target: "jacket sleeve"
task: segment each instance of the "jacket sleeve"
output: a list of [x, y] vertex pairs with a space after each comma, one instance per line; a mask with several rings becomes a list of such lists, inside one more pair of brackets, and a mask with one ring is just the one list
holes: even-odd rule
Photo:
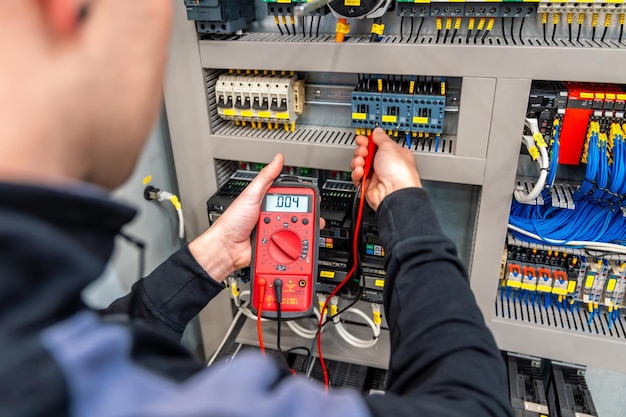
[[207, 274], [194, 258], [186, 245], [172, 255], [149, 275], [134, 284], [129, 294], [115, 301], [108, 307], [99, 312], [104, 315], [125, 315], [132, 319], [139, 319], [153, 329], [176, 340], [180, 340], [187, 323], [201, 311], [211, 299], [215, 297], [225, 286], [217, 282]]
[[391, 352], [386, 395], [369, 396], [366, 401], [374, 416], [426, 416], [430, 417], [477, 416], [510, 416], [505, 365], [470, 289], [466, 270], [457, 255], [455, 245], [444, 236], [426, 191], [415, 188], [394, 192], [384, 199], [377, 212], [379, 235], [385, 248], [387, 273], [384, 294], [385, 311], [390, 330]]

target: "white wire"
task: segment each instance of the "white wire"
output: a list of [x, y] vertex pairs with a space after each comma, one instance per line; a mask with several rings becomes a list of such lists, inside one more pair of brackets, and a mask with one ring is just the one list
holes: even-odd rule
[[[539, 149], [540, 153], [540, 157], [537, 161], [540, 169], [540, 175], [536, 182], [534, 187], [528, 194], [524, 194], [523, 190], [514, 190], [514, 198], [519, 202], [523, 204], [528, 204], [533, 202], [541, 193], [545, 186], [548, 173], [547, 168], [548, 170], [550, 162], [548, 154], [546, 148], [541, 146]], [[523, 140], [524, 144], [526, 142]]]
[[367, 340], [364, 340], [356, 338], [347, 331], [340, 322], [334, 324], [338, 334], [349, 344], [354, 347], [364, 349], [372, 347], [378, 342], [378, 338], [371, 339]]
[[[294, 333], [303, 338], [310, 339], [314, 339], [317, 334], [317, 325], [315, 329], [309, 329], [304, 327], [300, 325], [294, 321], [286, 321], [287, 326], [291, 329]], [[313, 311], [319, 322], [320, 315], [319, 311], [314, 307]]]
[[[238, 308], [242, 313], [244, 315], [248, 318], [255, 321], [259, 318], [247, 307], [247, 302], [238, 307]], [[239, 298], [240, 298], [245, 295], [250, 295], [250, 290], [245, 290], [240, 293]], [[261, 317], [261, 321], [269, 321], [266, 319]]]
[[232, 332], [237, 322], [241, 316], [242, 315], [242, 311], [240, 309], [233, 319], [229, 328], [219, 346], [211, 357], [208, 363], [207, 362], [207, 367], [211, 365], [215, 360], [217, 356], [223, 347], [226, 341]]
[[380, 329], [367, 314], [356, 308], [350, 308], [341, 314], [352, 313], [362, 317], [368, 325], [372, 328], [373, 334], [373, 339], [364, 340], [356, 337], [348, 332], [340, 321], [338, 316], [333, 317], [333, 320], [338, 333], [346, 342], [355, 347], [362, 348], [368, 348], [373, 346], [378, 342], [378, 338], [380, 335]]
[[177, 209], [178, 216], [179, 222], [179, 237], [180, 239], [184, 239], [185, 235], [185, 226], [183, 213], [182, 209]]
[[[317, 333], [317, 329], [312, 330], [304, 327], [293, 321], [284, 321], [287, 325], [294, 333], [303, 338], [309, 339], [313, 339]], [[242, 305], [237, 307], [246, 317], [252, 320], [257, 320], [257, 316], [247, 307], [244, 305]], [[239, 293], [239, 298], [245, 296], [250, 295], [250, 290], [245, 290]], [[319, 320], [319, 312], [314, 307], [314, 313]], [[261, 321], [269, 321], [266, 319], [261, 317]]]
[[547, 239], [542, 238], [538, 235], [520, 228], [511, 224], [508, 224], [508, 228], [531, 238], [551, 244], [560, 245], [583, 247], [588, 249], [626, 254], [626, 246], [608, 243], [587, 241], [570, 241]]
[[174, 198], [178, 198], [174, 194], [168, 191], [162, 190], [157, 195], [157, 200], [161, 202], [162, 201], [171, 201], [174, 206], [178, 216], [179, 224], [179, 229], [178, 234], [180, 239], [184, 239], [185, 235], [185, 231], [184, 218], [182, 208], [175, 208], [177, 207], [171, 199]]
[[317, 330], [311, 330], [303, 327], [296, 323], [292, 321], [286, 321], [287, 326], [297, 335], [303, 338], [308, 339], [314, 339], [317, 333]]

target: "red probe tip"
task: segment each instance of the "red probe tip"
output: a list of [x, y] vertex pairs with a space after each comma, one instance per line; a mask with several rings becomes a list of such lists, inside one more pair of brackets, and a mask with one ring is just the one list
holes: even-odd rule
[[368, 134], [368, 142], [367, 146], [368, 154], [365, 160], [364, 169], [364, 179], [370, 176], [372, 170], [374, 157], [377, 149], [377, 145], [373, 142], [373, 133]]

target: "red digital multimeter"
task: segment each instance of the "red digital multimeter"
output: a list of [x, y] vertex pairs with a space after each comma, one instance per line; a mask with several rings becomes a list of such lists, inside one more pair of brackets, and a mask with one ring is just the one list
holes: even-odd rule
[[261, 316], [265, 318], [277, 318], [276, 285], [277, 279], [282, 289], [281, 318], [291, 319], [309, 316], [313, 309], [313, 299], [318, 271], [319, 209], [319, 192], [314, 185], [302, 182], [278, 181], [273, 184], [263, 200], [259, 220], [252, 236], [251, 289], [251, 309], [255, 315], [261, 306]]

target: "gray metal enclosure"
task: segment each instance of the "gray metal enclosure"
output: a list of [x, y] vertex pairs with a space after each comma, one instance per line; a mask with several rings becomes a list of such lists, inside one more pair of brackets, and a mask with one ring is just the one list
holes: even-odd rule
[[[325, 37], [318, 40], [283, 40], [277, 35], [248, 34], [237, 40], [199, 40], [194, 22], [188, 21], [183, 3], [177, 1], [171, 52], [165, 89], [165, 98], [177, 174], [190, 240], [209, 227], [205, 202], [218, 188], [215, 160], [239, 160], [268, 163], [277, 152], [283, 153], [288, 165], [335, 170], [348, 170], [354, 146], [352, 134], [340, 141], [329, 140], [330, 134], [312, 135], [304, 138], [295, 134], [251, 135], [228, 133], [211, 118], [212, 98], [208, 97], [205, 69], [257, 69], [331, 73], [420, 74], [462, 78], [458, 123], [451, 153], [414, 151], [415, 161], [424, 180], [448, 183], [439, 190], [434, 182], [431, 189], [441, 209], [446, 204], [467, 205], [467, 190], [476, 189], [470, 208], [471, 221], [458, 221], [454, 228], [462, 228], [455, 240], [469, 240], [467, 248], [461, 250], [469, 261], [471, 285], [483, 314], [501, 349], [590, 366], [626, 371], [626, 361], [616, 359], [626, 351], [626, 338], [622, 335], [575, 331], [571, 329], [527, 320], [506, 319], [495, 315], [499, 275], [520, 148], [520, 140], [532, 79], [595, 82], [626, 83], [626, 51], [616, 43], [601, 47], [526, 45], [469, 45], [389, 42], [377, 44], [361, 43], [358, 37], [340, 45]], [[206, 355], [213, 353], [232, 320], [230, 302], [225, 292], [200, 314]], [[359, 361], [386, 367], [388, 347], [369, 354], [358, 351]], [[351, 350], [336, 348], [330, 356], [350, 362], [356, 360]], [[329, 132], [332, 128], [308, 125], [307, 129]], [[451, 196], [464, 200], [443, 202]], [[458, 187], [463, 193], [445, 189]]]

